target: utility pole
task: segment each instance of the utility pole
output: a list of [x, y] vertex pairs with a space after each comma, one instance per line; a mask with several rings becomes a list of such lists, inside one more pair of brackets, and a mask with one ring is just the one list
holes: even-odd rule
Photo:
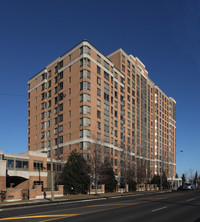
[[52, 150], [52, 146], [51, 144], [50, 149], [51, 157], [50, 155], [51, 167], [51, 201], [54, 201], [54, 180], [53, 175], [54, 177], [53, 172], [53, 165]]

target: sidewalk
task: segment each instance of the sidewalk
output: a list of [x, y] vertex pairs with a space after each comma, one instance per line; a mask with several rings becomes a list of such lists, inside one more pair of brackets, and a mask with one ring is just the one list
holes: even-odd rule
[[[85, 194], [75, 195], [71, 195], [65, 196], [61, 198], [57, 198], [53, 201], [49, 200], [50, 199], [32, 200], [24, 200], [17, 202], [0, 202], [0, 211], [2, 211], [4, 209], [14, 208], [21, 207], [33, 206], [38, 205], [46, 205], [51, 204], [49, 205], [57, 204], [55, 205], [62, 204], [63, 204], [76, 201], [88, 201], [98, 199], [118, 198], [125, 196], [131, 196], [146, 195], [156, 193], [160, 193], [160, 191], [134, 191], [136, 192], [120, 193], [109, 193], [93, 195]], [[164, 192], [172, 192], [168, 190], [166, 191], [161, 191]]]

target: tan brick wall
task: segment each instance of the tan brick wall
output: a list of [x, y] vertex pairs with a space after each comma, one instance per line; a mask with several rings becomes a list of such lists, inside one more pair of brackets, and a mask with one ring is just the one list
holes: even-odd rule
[[0, 176], [0, 190], [2, 190], [6, 189], [6, 177], [4, 176]]

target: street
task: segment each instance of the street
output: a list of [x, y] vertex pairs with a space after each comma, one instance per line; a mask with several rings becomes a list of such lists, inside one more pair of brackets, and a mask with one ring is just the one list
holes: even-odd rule
[[96, 221], [94, 222], [103, 221], [113, 221], [117, 222], [126, 221], [146, 221], [150, 222], [161, 221], [175, 222], [182, 221], [188, 222], [193, 221], [200, 221], [200, 190], [190, 190], [192, 191], [173, 192], [139, 195], [141, 194], [126, 197], [104, 198], [97, 200], [86, 200], [77, 202], [73, 201], [68, 203], [43, 205], [41, 206], [32, 206], [20, 208], [8, 209], [4, 209], [0, 211], [0, 221], [28, 221], [70, 221], [76, 222], [87, 221]]

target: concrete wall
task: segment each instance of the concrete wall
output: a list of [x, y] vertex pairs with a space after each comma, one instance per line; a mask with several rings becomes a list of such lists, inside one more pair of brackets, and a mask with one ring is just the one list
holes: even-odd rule
[[4, 160], [0, 160], [0, 190], [2, 190], [6, 189], [6, 161]]

